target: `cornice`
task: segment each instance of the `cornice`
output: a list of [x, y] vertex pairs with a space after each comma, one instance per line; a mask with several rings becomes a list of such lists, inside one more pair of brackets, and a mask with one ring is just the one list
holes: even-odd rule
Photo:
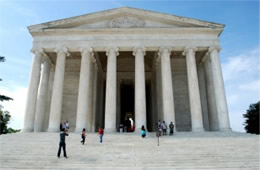
[[164, 34], [211, 34], [219, 36], [222, 31], [222, 29], [202, 28], [107, 28], [101, 29], [52, 29], [36, 31], [32, 31], [31, 33], [33, 37], [36, 36], [58, 35], [100, 35], [109, 34], [107, 35], [116, 34], [144, 34], [142, 35], [149, 34], [159, 34], [157, 35]]

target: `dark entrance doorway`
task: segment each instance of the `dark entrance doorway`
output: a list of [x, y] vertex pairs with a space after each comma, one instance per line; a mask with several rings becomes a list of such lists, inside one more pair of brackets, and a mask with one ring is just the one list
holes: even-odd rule
[[122, 124], [124, 126], [123, 131], [126, 132], [133, 132], [134, 130], [134, 123], [135, 119], [134, 108], [134, 96], [135, 92], [134, 89], [134, 85], [132, 81], [125, 81], [120, 84], [120, 96], [121, 100], [120, 102], [121, 106], [120, 113], [120, 124]]

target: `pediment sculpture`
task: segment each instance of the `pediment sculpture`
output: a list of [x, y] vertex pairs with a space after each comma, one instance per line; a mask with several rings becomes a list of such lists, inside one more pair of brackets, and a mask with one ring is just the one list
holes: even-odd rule
[[119, 17], [115, 18], [108, 22], [108, 27], [111, 28], [140, 28], [145, 27], [145, 23], [144, 20], [142, 20], [138, 18], [126, 16], [121, 16], [123, 17]]

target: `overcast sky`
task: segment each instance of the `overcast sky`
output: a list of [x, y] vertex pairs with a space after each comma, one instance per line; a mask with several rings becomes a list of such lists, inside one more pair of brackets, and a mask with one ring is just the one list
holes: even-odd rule
[[231, 126], [234, 131], [244, 131], [243, 125], [244, 121], [243, 116], [250, 104], [255, 103], [260, 100], [260, 80], [259, 35], [259, 1], [246, 0], [234, 1], [236, 0], [228, 1], [223, 0], [217, 1], [205, 1], [165, 0], [124, 0], [120, 1], [114, 0], [71, 0], [73, 1], [64, 0], [0, 0], [0, 55], [6, 57], [6, 61], [0, 64], [0, 76], [3, 80], [0, 84], [0, 94], [8, 95], [14, 99], [13, 101], [5, 102], [0, 103], [4, 106], [4, 110], [8, 110], [12, 116], [12, 120], [9, 126], [16, 129], [22, 129], [29, 75], [32, 61], [32, 54], [29, 52], [32, 47], [33, 40], [28, 31], [27, 26], [33, 25], [74, 16], [82, 15], [94, 12], [125, 6], [132, 7], [181, 16], [218, 23], [225, 24], [224, 30], [220, 37], [221, 50], [220, 55], [223, 72]]

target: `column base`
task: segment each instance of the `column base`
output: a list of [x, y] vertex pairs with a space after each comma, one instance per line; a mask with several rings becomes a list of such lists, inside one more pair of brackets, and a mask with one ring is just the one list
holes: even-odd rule
[[[132, 133], [136, 134], [140, 135], [139, 134], [141, 135], [141, 129], [139, 127], [138, 129], [134, 129], [136, 130]], [[146, 132], [147, 132], [147, 131], [146, 130]]]
[[84, 128], [75, 128], [74, 132], [77, 133], [81, 133], [83, 129]]
[[22, 129], [21, 132], [33, 132], [33, 129], [31, 128], [29, 129]]
[[230, 128], [220, 128], [219, 131], [222, 132], [232, 132], [232, 129]]
[[117, 132], [115, 128], [105, 128], [104, 131], [104, 133], [113, 133]]
[[192, 132], [205, 132], [204, 128], [194, 128], [193, 127]]
[[60, 129], [58, 128], [48, 128], [47, 132], [60, 132]]

